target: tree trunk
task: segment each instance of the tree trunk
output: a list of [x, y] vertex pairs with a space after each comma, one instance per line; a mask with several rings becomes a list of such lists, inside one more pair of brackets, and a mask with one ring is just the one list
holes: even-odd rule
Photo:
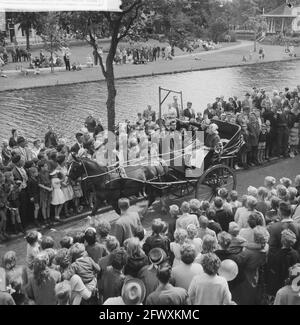
[[26, 38], [26, 48], [28, 52], [30, 49], [30, 32], [29, 28], [26, 28], [25, 32]]
[[107, 103], [106, 102], [107, 108], [107, 112], [108, 130], [112, 132], [116, 131], [115, 130], [115, 101], [117, 93], [115, 86], [115, 82], [113, 64], [113, 60], [112, 60], [108, 58], [106, 64], [106, 78], [108, 94]]
[[254, 52], [258, 51], [257, 50], [257, 33], [255, 30], [254, 39]]

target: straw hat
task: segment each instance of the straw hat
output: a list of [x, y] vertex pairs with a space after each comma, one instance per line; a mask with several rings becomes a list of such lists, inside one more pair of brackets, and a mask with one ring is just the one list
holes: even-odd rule
[[123, 286], [121, 295], [125, 305], [139, 305], [144, 301], [146, 294], [146, 289], [144, 284], [141, 280], [133, 278], [126, 281]]

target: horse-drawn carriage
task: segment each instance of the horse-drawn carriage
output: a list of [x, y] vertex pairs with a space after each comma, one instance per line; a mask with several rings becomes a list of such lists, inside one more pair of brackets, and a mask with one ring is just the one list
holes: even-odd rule
[[[243, 139], [241, 135], [241, 128], [237, 125], [215, 120], [214, 123], [218, 125], [219, 129], [219, 134], [223, 145], [210, 152], [209, 155], [203, 155], [203, 148], [196, 148], [192, 140], [189, 146], [194, 148], [196, 153], [201, 151], [203, 159], [202, 163], [196, 162], [197, 167], [184, 165], [179, 168], [175, 166], [174, 161], [179, 158], [171, 152], [168, 164], [161, 162], [159, 164], [139, 163], [135, 165], [125, 163], [121, 166], [115, 165], [108, 167], [99, 166], [96, 162], [86, 158], [80, 158], [74, 157], [69, 170], [69, 178], [74, 179], [81, 177], [85, 186], [92, 186], [96, 194], [97, 200], [93, 212], [94, 216], [97, 212], [101, 202], [105, 201], [118, 211], [118, 199], [122, 197], [129, 197], [147, 195], [150, 207], [157, 197], [163, 197], [167, 196], [172, 200], [191, 195], [195, 192], [195, 197], [200, 200], [212, 200], [217, 194], [218, 188], [225, 187], [230, 191], [235, 189], [237, 184], [235, 172], [230, 167], [230, 160], [234, 159], [243, 144]], [[183, 158], [186, 155], [185, 148], [182, 148], [179, 156]], [[164, 153], [160, 152], [161, 158]]]

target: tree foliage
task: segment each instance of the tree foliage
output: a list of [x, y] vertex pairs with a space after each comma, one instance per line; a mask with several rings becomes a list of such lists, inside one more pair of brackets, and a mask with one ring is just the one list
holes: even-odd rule
[[44, 49], [48, 52], [50, 53], [50, 58], [51, 72], [55, 71], [54, 70], [53, 63], [53, 54], [59, 51], [65, 44], [65, 35], [64, 31], [60, 28], [59, 23], [59, 14], [58, 14], [54, 12], [52, 13], [47, 14], [49, 15], [43, 17], [42, 22], [42, 26], [40, 30], [40, 37], [42, 38], [44, 45]]
[[123, 40], [145, 40], [161, 31], [172, 44], [180, 44], [188, 37], [195, 36], [208, 23], [209, 5], [209, 0], [196, 0], [192, 1], [184, 0], [123, 0], [121, 8], [123, 12], [66, 12], [60, 15], [60, 26], [74, 34], [79, 38], [84, 39], [89, 43], [94, 50], [94, 54], [98, 52], [98, 39], [105, 37], [110, 37], [110, 46], [105, 63], [102, 58], [98, 53], [101, 70], [106, 80], [108, 92], [107, 107], [108, 129], [112, 131], [115, 129], [115, 100], [117, 93], [114, 76], [114, 68], [113, 63], [119, 42]]
[[45, 14], [44, 13], [32, 12], [17, 12], [13, 14], [13, 20], [15, 24], [19, 24], [19, 29], [24, 31], [26, 36], [26, 47], [28, 51], [30, 48], [30, 31], [31, 29], [35, 29], [39, 35], [39, 33], [42, 27], [42, 22], [45, 16]]

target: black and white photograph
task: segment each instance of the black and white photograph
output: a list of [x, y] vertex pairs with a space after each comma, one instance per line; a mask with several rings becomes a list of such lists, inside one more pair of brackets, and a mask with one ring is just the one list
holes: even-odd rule
[[201, 320], [202, 306], [255, 306], [300, 305], [300, 0], [0, 0], [0, 305], [72, 305], [95, 306], [86, 317], [129, 324], [145, 320]]

